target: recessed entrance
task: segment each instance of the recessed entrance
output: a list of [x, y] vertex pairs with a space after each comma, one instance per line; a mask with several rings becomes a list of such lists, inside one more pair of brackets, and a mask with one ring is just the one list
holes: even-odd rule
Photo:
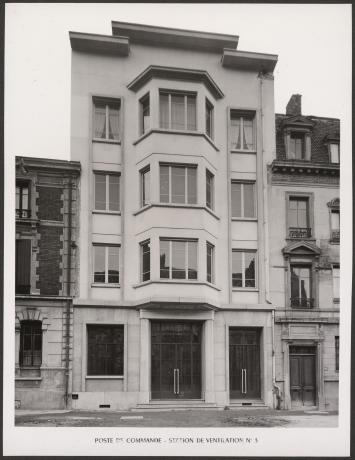
[[290, 384], [291, 404], [292, 408], [296, 408], [307, 407], [316, 405], [316, 369], [315, 365], [316, 361], [316, 348], [313, 346], [290, 346], [289, 349], [290, 371]]
[[260, 333], [258, 329], [240, 328], [233, 327], [229, 329], [229, 365], [230, 387], [230, 399], [239, 399], [260, 398]]
[[197, 399], [201, 398], [201, 339], [202, 327], [201, 323], [191, 322], [151, 322], [151, 391], [152, 399]]

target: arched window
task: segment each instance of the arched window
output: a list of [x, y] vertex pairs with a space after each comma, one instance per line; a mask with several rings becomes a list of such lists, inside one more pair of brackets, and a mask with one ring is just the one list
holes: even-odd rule
[[33, 320], [25, 320], [21, 321], [20, 338], [20, 366], [25, 367], [39, 367], [42, 362], [42, 322]]

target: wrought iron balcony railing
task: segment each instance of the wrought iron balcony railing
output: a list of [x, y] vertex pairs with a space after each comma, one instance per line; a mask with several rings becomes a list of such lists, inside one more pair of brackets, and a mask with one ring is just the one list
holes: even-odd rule
[[303, 309], [309, 308], [313, 308], [314, 303], [314, 299], [312, 298], [307, 298], [301, 297], [303, 298], [295, 297], [291, 297], [291, 307], [294, 308], [305, 308]]
[[289, 227], [289, 238], [301, 239], [304, 238], [310, 238], [312, 233], [311, 228], [291, 227]]
[[16, 209], [16, 218], [23, 219], [27, 219], [31, 217], [31, 210], [29, 209]]
[[340, 240], [340, 231], [339, 229], [337, 230], [332, 230], [331, 233], [331, 241], [335, 242], [339, 242]]

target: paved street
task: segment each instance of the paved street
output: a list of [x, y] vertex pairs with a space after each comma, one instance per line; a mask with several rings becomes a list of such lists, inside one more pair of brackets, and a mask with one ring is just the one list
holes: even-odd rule
[[17, 410], [15, 417], [15, 426], [33, 426], [92, 427], [111, 427], [115, 426], [142, 427], [256, 427], [317, 427], [336, 427], [338, 423], [337, 413], [283, 411], [250, 409], [238, 409], [236, 410], [194, 410], [153, 412], [103, 411], [33, 411]]

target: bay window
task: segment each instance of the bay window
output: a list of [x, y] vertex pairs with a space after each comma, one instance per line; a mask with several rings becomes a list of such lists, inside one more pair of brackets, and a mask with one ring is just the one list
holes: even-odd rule
[[140, 98], [140, 134], [142, 135], [147, 132], [150, 128], [150, 97], [148, 92], [141, 100]]
[[140, 172], [140, 183], [141, 191], [140, 189], [141, 201], [141, 207], [148, 205], [150, 202], [150, 167], [147, 167]]
[[197, 240], [176, 240], [160, 239], [160, 279], [174, 279], [197, 280]]
[[169, 92], [161, 91], [159, 97], [160, 121], [160, 128], [164, 129], [179, 130], [188, 130], [192, 131], [196, 130], [196, 94], [187, 94], [176, 92]]
[[140, 242], [141, 262], [141, 274], [140, 278], [142, 282], [150, 280], [150, 240], [147, 240], [141, 243]]
[[207, 272], [207, 282], [212, 283], [214, 283], [215, 271], [214, 251], [214, 247], [211, 243], [207, 242], [206, 245], [206, 252]]
[[213, 138], [213, 121], [214, 108], [210, 101], [206, 98], [205, 107], [205, 113], [206, 123], [205, 130], [206, 128], [206, 133], [212, 140]]
[[214, 175], [208, 170], [206, 170], [206, 206], [212, 210], [214, 209]]

